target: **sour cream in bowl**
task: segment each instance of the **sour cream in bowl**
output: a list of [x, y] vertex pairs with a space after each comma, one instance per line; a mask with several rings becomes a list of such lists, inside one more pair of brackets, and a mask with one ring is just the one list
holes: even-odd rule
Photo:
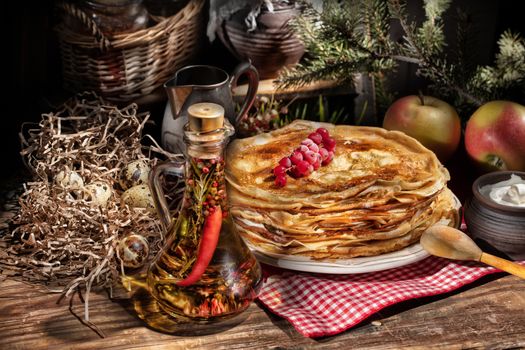
[[525, 180], [514, 173], [512, 173], [509, 179], [492, 184], [488, 184], [481, 187], [479, 191], [483, 196], [487, 197], [498, 204], [525, 208]]
[[472, 185], [473, 198], [465, 205], [465, 219], [469, 233], [473, 238], [481, 240], [498, 251], [515, 260], [525, 260], [525, 172], [513, 171], [497, 171], [480, 176]]

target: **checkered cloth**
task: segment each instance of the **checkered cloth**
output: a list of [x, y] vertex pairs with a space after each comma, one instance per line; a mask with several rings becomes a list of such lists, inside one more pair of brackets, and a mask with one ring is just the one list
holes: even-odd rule
[[[472, 282], [485, 275], [500, 271], [474, 262], [460, 262], [434, 257], [429, 257], [421, 261], [399, 268], [371, 273], [347, 275], [329, 275], [293, 272], [280, 270], [267, 278], [258, 299], [272, 312], [288, 320], [303, 335], [309, 337], [319, 337], [337, 334], [357, 324], [371, 315], [390, 305], [407, 300], [449, 292]], [[270, 268], [270, 274], [276, 271]]]

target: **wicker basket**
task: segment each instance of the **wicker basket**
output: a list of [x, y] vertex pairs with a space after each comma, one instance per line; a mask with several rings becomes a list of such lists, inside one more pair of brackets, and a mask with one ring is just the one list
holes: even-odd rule
[[203, 9], [204, 0], [192, 0], [174, 16], [159, 19], [158, 23], [154, 26], [127, 34], [119, 34], [107, 39], [98, 29], [95, 24], [80, 11], [71, 5], [65, 4], [60, 5], [67, 14], [81, 20], [90, 28], [92, 35], [83, 35], [73, 31], [63, 22], [57, 26], [63, 66], [64, 87], [73, 91], [95, 90], [109, 100], [117, 102], [128, 102], [149, 94], [170, 78], [176, 70], [190, 61], [196, 54], [204, 32]]

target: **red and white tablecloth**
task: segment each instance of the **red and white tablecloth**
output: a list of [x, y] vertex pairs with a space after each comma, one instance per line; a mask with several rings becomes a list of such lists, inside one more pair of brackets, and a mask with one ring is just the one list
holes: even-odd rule
[[337, 334], [353, 326], [387, 306], [407, 300], [449, 292], [468, 284], [488, 274], [500, 271], [478, 263], [454, 261], [435, 257], [429, 257], [423, 260], [403, 267], [377, 272], [348, 275], [332, 275], [305, 273], [283, 270], [267, 269], [270, 273], [263, 286], [258, 299], [272, 312], [288, 320], [303, 335], [309, 337], [319, 337]]

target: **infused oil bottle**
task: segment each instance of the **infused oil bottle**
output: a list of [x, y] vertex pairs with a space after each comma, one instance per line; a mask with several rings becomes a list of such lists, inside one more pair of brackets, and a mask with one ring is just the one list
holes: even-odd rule
[[[229, 123], [224, 121], [224, 110], [220, 105], [209, 103], [197, 103], [188, 108], [188, 123], [185, 128], [186, 160], [184, 164], [176, 163], [161, 164], [152, 171], [150, 178], [150, 185], [155, 203], [166, 233], [166, 243], [149, 268], [147, 279], [149, 291], [163, 310], [173, 317], [183, 320], [191, 320], [202, 323], [213, 322], [232, 317], [246, 309], [256, 296], [261, 283], [261, 269], [254, 256], [237, 233], [230, 214], [226, 193], [224, 152], [230, 136], [235, 132]], [[181, 207], [176, 219], [170, 215], [160, 183], [159, 176], [164, 173], [185, 177], [185, 190]]]

